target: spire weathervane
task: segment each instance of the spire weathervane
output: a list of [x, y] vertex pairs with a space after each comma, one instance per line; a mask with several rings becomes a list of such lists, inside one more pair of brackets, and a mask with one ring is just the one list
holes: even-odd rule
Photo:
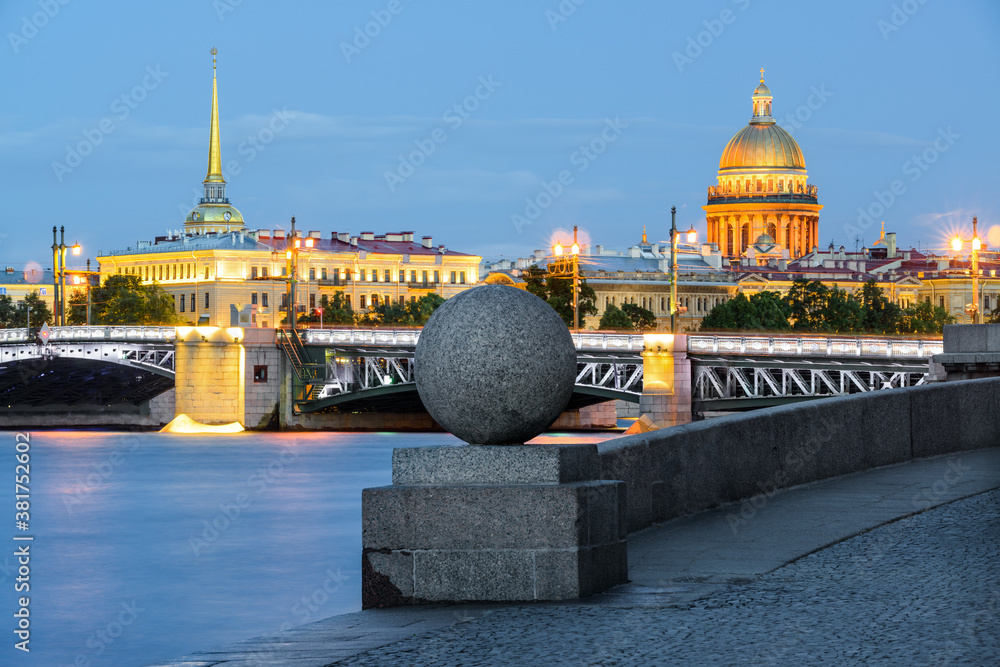
[[[760, 70], [761, 76], [760, 83], [764, 83], [764, 70], [763, 66]], [[214, 53], [214, 48], [213, 51]]]

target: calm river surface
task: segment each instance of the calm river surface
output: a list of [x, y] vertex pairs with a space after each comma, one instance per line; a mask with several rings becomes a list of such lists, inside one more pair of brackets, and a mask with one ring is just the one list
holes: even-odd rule
[[[360, 609], [361, 489], [390, 484], [392, 448], [460, 444], [452, 435], [437, 433], [250, 433], [220, 436], [132, 433], [54, 431], [30, 433], [30, 531], [16, 530], [14, 500], [15, 432], [0, 432], [4, 484], [0, 484], [0, 540], [8, 545], [0, 550], [1, 665], [141, 665]], [[30, 595], [31, 653], [14, 649], [14, 612], [19, 596]], [[17, 564], [15, 535], [31, 535], [30, 593], [16, 593]], [[600, 442], [618, 433], [544, 435], [533, 442]]]

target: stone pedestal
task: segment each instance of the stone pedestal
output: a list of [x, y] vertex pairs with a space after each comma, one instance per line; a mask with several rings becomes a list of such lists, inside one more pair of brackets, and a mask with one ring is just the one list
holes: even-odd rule
[[938, 381], [956, 381], [1000, 376], [1000, 324], [978, 324], [976, 325], [946, 325], [943, 329], [943, 353], [931, 357], [929, 362], [931, 375]]
[[396, 449], [393, 455], [393, 486], [363, 490], [362, 606], [366, 608], [437, 602], [564, 600], [586, 596], [627, 581], [627, 555], [624, 482], [599, 480], [600, 464], [596, 445], [545, 445], [541, 446], [473, 446]]
[[643, 367], [643, 392], [640, 398], [639, 409], [640, 414], [647, 414], [660, 428], [692, 422], [692, 382], [691, 365], [686, 348], [687, 335], [653, 334], [644, 334]]

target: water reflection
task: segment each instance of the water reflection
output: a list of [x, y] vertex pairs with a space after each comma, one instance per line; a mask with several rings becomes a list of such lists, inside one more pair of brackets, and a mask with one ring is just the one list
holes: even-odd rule
[[[360, 609], [360, 489], [390, 484], [392, 448], [461, 443], [449, 434], [401, 433], [245, 433], [229, 435], [184, 435], [53, 431], [32, 433], [31, 532], [34, 536], [31, 566], [31, 654], [16, 651], [9, 640], [0, 647], [0, 663], [49, 666], [74, 663], [97, 665], [139, 665], [246, 638]], [[13, 584], [15, 565], [11, 547], [0, 559], [0, 582], [5, 610], [14, 611]], [[549, 433], [536, 439], [534, 443], [598, 442], [616, 434]], [[13, 433], [2, 433], [11, 443], [0, 469], [8, 480], [14, 474]]]

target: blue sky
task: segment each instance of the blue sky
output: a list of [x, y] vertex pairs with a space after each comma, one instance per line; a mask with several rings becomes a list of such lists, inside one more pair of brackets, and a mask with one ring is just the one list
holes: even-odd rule
[[[719, 0], [691, 3], [644, 0], [509, 0], [498, 2], [383, 0], [284, 3], [246, 0], [174, 0], [167, 2], [4, 0], [0, 5], [0, 66], [6, 91], [0, 115], [0, 155], [5, 209], [0, 229], [0, 262], [18, 267], [32, 261], [51, 266], [51, 226], [63, 224], [90, 257], [180, 228], [206, 173], [211, 86], [211, 46], [218, 46], [222, 148], [231, 198], [251, 227], [283, 228], [294, 214], [300, 227], [324, 231], [415, 231], [453, 249], [492, 257], [524, 256], [575, 224], [591, 242], [624, 249], [647, 227], [652, 241], [668, 237], [670, 205], [677, 205], [679, 226], [703, 229], [706, 188], [714, 183], [721, 150], [751, 117], [750, 97], [762, 66], [774, 97], [774, 116], [799, 142], [822, 205], [819, 239], [852, 246], [859, 233], [870, 245], [883, 218], [902, 246], [941, 247], [949, 231], [971, 231], [971, 215], [978, 215], [994, 247], [1000, 246], [997, 110], [1000, 106], [1000, 3], [984, 0], [843, 1]], [[859, 225], [858, 209], [874, 211], [872, 226]]]

